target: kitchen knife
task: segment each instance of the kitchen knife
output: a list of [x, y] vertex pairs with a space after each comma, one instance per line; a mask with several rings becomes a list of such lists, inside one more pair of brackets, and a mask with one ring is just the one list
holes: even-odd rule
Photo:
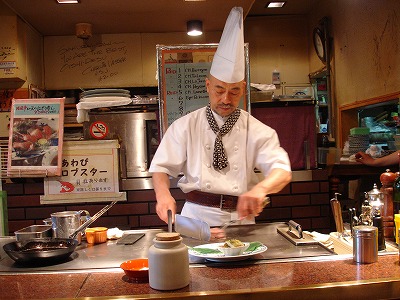
[[330, 202], [331, 202], [331, 206], [333, 215], [334, 217], [336, 228], [337, 231], [339, 236], [342, 236], [344, 232], [344, 228], [342, 216], [341, 205], [338, 199], [337, 198], [338, 195], [340, 195], [339, 193], [335, 193], [335, 198], [332, 198]]
[[176, 214], [175, 217], [175, 221], [174, 225], [175, 227], [175, 231], [185, 236], [200, 240], [209, 241], [211, 237], [210, 227], [209, 224], [203, 221], [194, 219]]

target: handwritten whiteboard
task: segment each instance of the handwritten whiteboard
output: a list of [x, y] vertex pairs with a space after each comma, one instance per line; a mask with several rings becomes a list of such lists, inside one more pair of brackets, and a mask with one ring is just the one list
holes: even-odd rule
[[[211, 67], [213, 57], [219, 44], [188, 44], [186, 45], [175, 45], [171, 46], [157, 45], [158, 82], [160, 113], [160, 131], [162, 135], [175, 120], [195, 110], [207, 105], [209, 101], [205, 83], [205, 79], [208, 74]], [[246, 80], [247, 84], [245, 94], [239, 105], [243, 110], [250, 110], [249, 59], [248, 52], [248, 44], [245, 44]]]
[[124, 87], [141, 86], [143, 81], [142, 76], [142, 68], [141, 45], [140, 34], [107, 34], [103, 35], [95, 36], [87, 40], [82, 40], [74, 36], [49, 36], [44, 38], [45, 70], [45, 80], [47, 89], [58, 88], [56, 89], [83, 88]]

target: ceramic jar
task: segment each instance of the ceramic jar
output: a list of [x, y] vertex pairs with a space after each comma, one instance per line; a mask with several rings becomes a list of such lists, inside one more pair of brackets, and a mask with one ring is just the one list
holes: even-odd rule
[[158, 233], [153, 240], [153, 244], [149, 249], [148, 257], [149, 271], [149, 284], [151, 288], [159, 290], [173, 290], [182, 288], [186, 286], [190, 283], [189, 262], [188, 247], [182, 243], [182, 238], [179, 233], [169, 233], [166, 232], [162, 233]]

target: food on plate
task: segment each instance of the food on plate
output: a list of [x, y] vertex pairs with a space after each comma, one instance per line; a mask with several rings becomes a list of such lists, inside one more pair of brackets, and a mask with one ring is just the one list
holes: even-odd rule
[[33, 152], [38, 152], [47, 150], [51, 145], [57, 144], [57, 127], [53, 128], [43, 121], [45, 119], [40, 119], [41, 121], [37, 119], [16, 119], [13, 124], [13, 135], [12, 146], [15, 153], [17, 157], [32, 155]]
[[237, 239], [230, 239], [226, 241], [222, 247], [226, 248], [230, 248], [243, 247], [244, 245], [244, 243]]

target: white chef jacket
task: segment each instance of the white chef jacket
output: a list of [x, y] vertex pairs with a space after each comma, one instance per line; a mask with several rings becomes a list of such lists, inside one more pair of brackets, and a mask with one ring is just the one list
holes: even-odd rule
[[[259, 182], [253, 168], [256, 168], [262, 172], [264, 176], [268, 176], [272, 169], [279, 168], [291, 171], [289, 158], [285, 150], [281, 148], [276, 131], [259, 121], [243, 109], [238, 120], [230, 132], [222, 137], [224, 147], [229, 163], [228, 167], [222, 170], [215, 170], [213, 166], [213, 157], [214, 143], [216, 136], [208, 123], [206, 116], [206, 107], [203, 107], [180, 118], [171, 124], [167, 130], [153, 158], [149, 171], [166, 173], [173, 177], [177, 177], [182, 172], [184, 176], [179, 180], [178, 185], [185, 194], [194, 190], [217, 194], [239, 195], [249, 190]], [[211, 226], [218, 226], [222, 223], [237, 217], [236, 212], [230, 212], [186, 202], [181, 214], [190, 217], [203, 220]], [[222, 117], [214, 113], [217, 124], [221, 127], [224, 121]], [[254, 223], [254, 219], [249, 221]]]

